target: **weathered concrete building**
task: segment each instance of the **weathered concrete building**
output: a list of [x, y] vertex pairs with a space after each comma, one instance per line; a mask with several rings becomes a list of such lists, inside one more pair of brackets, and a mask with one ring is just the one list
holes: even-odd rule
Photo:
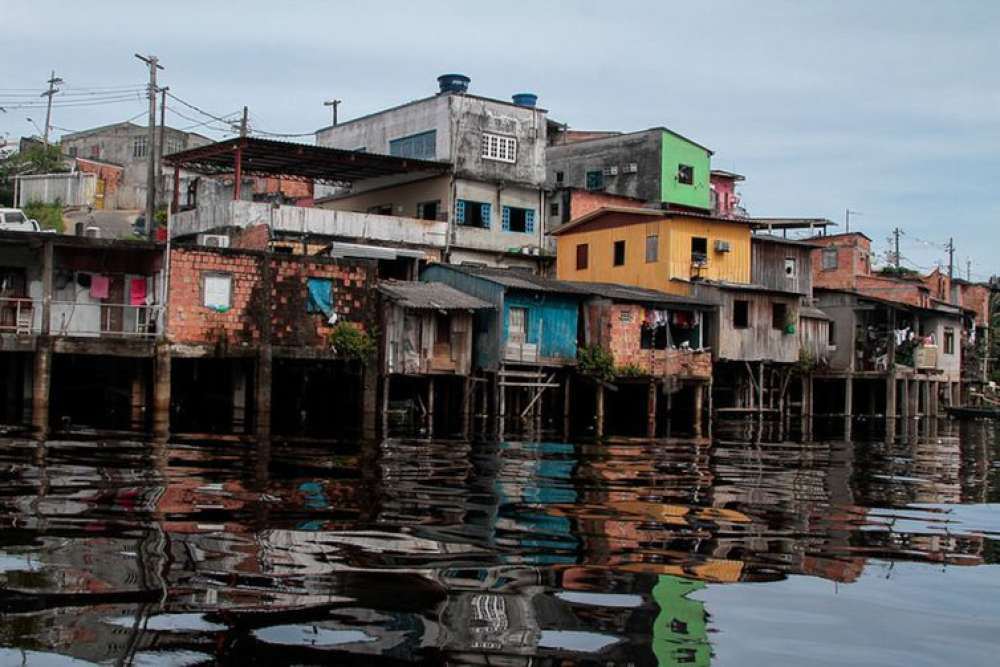
[[447, 222], [445, 260], [454, 263], [477, 263], [495, 266], [520, 265], [535, 268], [540, 264], [546, 243], [543, 226], [545, 206], [547, 111], [536, 106], [536, 95], [516, 94], [510, 102], [468, 93], [469, 79], [459, 74], [439, 77], [440, 90], [437, 94], [321, 129], [317, 133], [317, 145], [344, 150], [450, 163], [448, 172], [430, 175], [401, 175], [352, 181], [349, 188], [340, 188], [317, 201], [318, 206], [331, 209]]
[[[62, 135], [60, 142], [62, 151], [70, 157], [78, 157], [106, 162], [121, 166], [124, 170], [121, 182], [113, 194], [105, 197], [103, 207], [109, 209], [141, 209], [145, 206], [146, 196], [148, 154], [154, 147], [149, 145], [148, 128], [129, 122], [122, 122]], [[186, 132], [169, 127], [163, 127], [163, 155], [211, 143], [211, 139], [195, 133]], [[161, 182], [159, 190], [164, 193], [168, 191]], [[157, 129], [157, 142], [161, 132]], [[160, 202], [166, 203], [165, 196]]]

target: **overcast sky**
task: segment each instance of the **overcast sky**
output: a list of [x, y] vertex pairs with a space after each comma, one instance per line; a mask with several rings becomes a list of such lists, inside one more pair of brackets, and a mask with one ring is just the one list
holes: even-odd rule
[[[66, 93], [53, 113], [52, 125], [73, 131], [143, 115], [144, 103], [135, 91], [147, 78], [134, 52], [157, 54], [165, 68], [159, 77], [177, 96], [213, 114], [226, 117], [248, 104], [255, 129], [283, 133], [308, 133], [330, 122], [323, 99], [340, 98], [342, 120], [434, 93], [437, 74], [456, 71], [472, 77], [471, 92], [506, 99], [514, 92], [534, 91], [550, 116], [575, 128], [633, 130], [663, 124], [715, 150], [712, 166], [744, 173], [743, 200], [752, 215], [829, 217], [842, 225], [846, 208], [861, 212], [856, 221], [884, 253], [891, 228], [904, 229], [903, 253], [912, 266], [927, 268], [946, 258], [942, 247], [953, 234], [963, 275], [967, 257], [973, 260], [973, 278], [1000, 272], [996, 241], [1000, 240], [1000, 2], [779, 1], [713, 2], [413, 2], [169, 2], [147, 11], [139, 1], [74, 3], [37, 0], [0, 0], [0, 23], [7, 38], [0, 66], [0, 137], [38, 133], [26, 117], [44, 124], [44, 109], [17, 108], [17, 100], [36, 99], [52, 69], [64, 80]], [[176, 102], [170, 104], [191, 120], [168, 111], [168, 124], [184, 128], [210, 119]], [[198, 129], [218, 139], [211, 125]]]

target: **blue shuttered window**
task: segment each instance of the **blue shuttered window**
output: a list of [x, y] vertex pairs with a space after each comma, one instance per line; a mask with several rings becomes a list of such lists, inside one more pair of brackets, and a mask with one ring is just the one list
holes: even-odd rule
[[460, 199], [456, 201], [455, 216], [456, 225], [489, 229], [491, 225], [491, 204]]
[[525, 233], [533, 233], [534, 225], [534, 219], [535, 211], [532, 209], [530, 209], [525, 212]]
[[502, 229], [506, 232], [529, 233], [533, 233], [535, 216], [535, 210], [524, 208], [504, 206], [503, 211]]
[[511, 212], [511, 208], [507, 206], [503, 206], [502, 226], [502, 230], [508, 232], [510, 231]]
[[487, 229], [491, 228], [491, 204], [487, 203], [483, 203], [480, 208], [481, 214], [481, 227]]
[[466, 202], [463, 200], [457, 200], [455, 214], [456, 224], [462, 225], [465, 224], [465, 206]]

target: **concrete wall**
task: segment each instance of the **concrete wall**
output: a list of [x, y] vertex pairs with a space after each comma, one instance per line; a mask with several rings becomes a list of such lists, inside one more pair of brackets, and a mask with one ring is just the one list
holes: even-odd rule
[[[448, 95], [454, 129], [454, 143], [450, 159], [454, 166], [456, 176], [470, 179], [501, 183], [512, 183], [535, 188], [544, 188], [546, 179], [546, 113], [543, 109], [522, 107], [508, 103], [467, 95]], [[512, 163], [482, 158], [482, 133], [492, 133], [517, 138], [516, 162]]]
[[427, 178], [414, 182], [405, 182], [367, 189], [352, 190], [350, 194], [339, 196], [335, 199], [320, 202], [317, 206], [324, 209], [352, 211], [365, 213], [374, 207], [391, 206], [394, 215], [412, 217], [416, 217], [418, 204], [430, 201], [438, 201], [438, 220], [447, 221], [451, 215], [449, 204], [451, 197], [450, 180], [448, 176], [440, 176], [435, 178]]
[[51, 204], [58, 203], [64, 206], [93, 206], [95, 202], [97, 176], [95, 174], [76, 172], [17, 176], [18, 199], [17, 206], [22, 208], [32, 203], [39, 202]]
[[435, 96], [355, 119], [348, 119], [335, 126], [322, 129], [316, 133], [316, 145], [349, 150], [363, 150], [370, 153], [390, 155], [390, 141], [432, 130], [436, 131], [436, 160], [449, 160], [451, 153], [451, 129], [448, 96]]
[[[604, 193], [628, 197], [650, 203], [661, 202], [662, 150], [661, 130], [650, 130], [640, 132], [566, 144], [553, 145], [548, 148], [546, 158], [547, 186], [551, 189], [559, 187], [572, 187], [586, 190], [586, 174], [590, 171], [602, 171], [607, 167], [618, 167], [618, 176], [604, 176]], [[637, 163], [637, 173], [625, 173], [625, 167], [630, 163]], [[556, 172], [561, 172], [563, 177], [561, 182], [557, 179]]]
[[[454, 224], [454, 245], [460, 248], [495, 251], [506, 251], [528, 247], [544, 248], [543, 209], [544, 200], [540, 190], [517, 186], [504, 186], [465, 179], [457, 179], [455, 185], [456, 199], [460, 199], [491, 204], [492, 219], [489, 229]], [[504, 231], [502, 227], [502, 212], [504, 206], [508, 206], [529, 209], [535, 211], [534, 230], [530, 233]]]

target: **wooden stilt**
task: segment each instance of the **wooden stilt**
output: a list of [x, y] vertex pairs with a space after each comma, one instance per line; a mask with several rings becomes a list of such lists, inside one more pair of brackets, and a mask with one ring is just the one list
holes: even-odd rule
[[694, 389], [694, 417], [693, 421], [694, 433], [694, 437], [698, 438], [702, 438], [703, 399], [704, 385], [697, 385]]
[[646, 434], [648, 438], [656, 438], [656, 432], [657, 390], [657, 385], [655, 379], [651, 379], [648, 384], [647, 407], [647, 425]]
[[595, 435], [598, 439], [604, 437], [605, 405], [605, 389], [602, 383], [596, 390], [596, 424]]
[[428, 376], [427, 403], [426, 428], [428, 438], [434, 438], [435, 407], [435, 382], [433, 376]]
[[381, 438], [389, 438], [389, 418], [391, 383], [391, 374], [384, 375], [381, 402], [382, 409], [381, 412]]
[[566, 372], [563, 384], [564, 389], [563, 400], [563, 437], [567, 442], [570, 438], [571, 394], [571, 378], [572, 376], [570, 372]]

